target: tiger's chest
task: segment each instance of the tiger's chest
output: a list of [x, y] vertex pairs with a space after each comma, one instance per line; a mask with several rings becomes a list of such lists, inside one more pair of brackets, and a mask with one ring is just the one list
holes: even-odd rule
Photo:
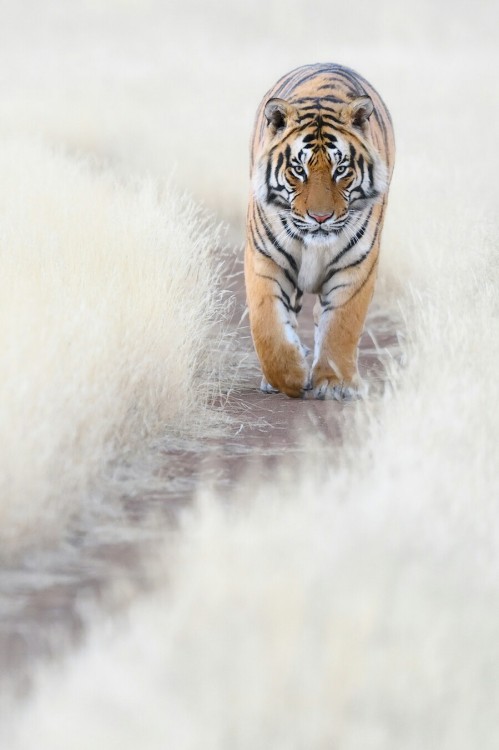
[[332, 256], [333, 252], [331, 248], [325, 247], [310, 247], [304, 246], [301, 253], [301, 262], [299, 267], [298, 280], [298, 287], [304, 291], [310, 293], [319, 293], [321, 288], [327, 266]]

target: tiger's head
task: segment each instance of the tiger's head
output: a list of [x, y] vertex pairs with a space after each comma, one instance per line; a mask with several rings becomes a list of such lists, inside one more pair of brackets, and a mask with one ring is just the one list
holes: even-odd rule
[[377, 201], [386, 188], [386, 169], [373, 145], [368, 140], [369, 118], [373, 111], [373, 103], [369, 96], [361, 96], [346, 104], [340, 105], [334, 110], [321, 108], [319, 99], [307, 106], [299, 107], [282, 99], [273, 98], [266, 102], [264, 112], [263, 148], [255, 171], [254, 188], [258, 199], [268, 207], [274, 207], [285, 220], [289, 234], [308, 243], [331, 242], [348, 226], [360, 211]]

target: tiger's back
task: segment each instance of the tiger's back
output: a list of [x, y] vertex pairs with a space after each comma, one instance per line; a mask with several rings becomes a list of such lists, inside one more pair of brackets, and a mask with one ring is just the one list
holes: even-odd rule
[[[248, 233], [245, 257], [246, 286], [253, 341], [262, 366], [264, 390], [281, 390], [291, 396], [313, 395], [318, 398], [349, 398], [361, 391], [357, 367], [357, 348], [374, 282], [387, 195], [394, 162], [394, 135], [390, 116], [382, 99], [370, 83], [350, 69], [334, 64], [306, 65], [285, 75], [267, 92], [258, 109], [251, 144], [251, 170], [252, 188], [248, 210]], [[314, 362], [309, 370], [297, 332], [296, 320], [304, 290], [317, 294]]]

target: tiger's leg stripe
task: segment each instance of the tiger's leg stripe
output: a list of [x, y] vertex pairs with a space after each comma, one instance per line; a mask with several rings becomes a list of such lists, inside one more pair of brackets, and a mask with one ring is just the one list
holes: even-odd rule
[[302, 304], [303, 292], [301, 289], [297, 288], [296, 292], [295, 309], [295, 313], [298, 315], [302, 308]]
[[342, 288], [354, 287], [354, 283], [348, 283], [340, 284], [325, 292], [323, 296], [325, 296], [329, 299], [324, 300], [323, 311], [330, 310], [340, 309], [346, 305], [357, 296], [356, 295], [360, 293], [364, 285], [368, 282], [369, 278], [377, 266], [378, 260], [378, 256], [376, 256], [373, 261], [363, 281], [355, 287], [353, 292], [347, 299], [342, 302], [338, 302], [334, 304], [331, 302], [330, 297], [334, 291], [336, 291]]
[[273, 261], [255, 252], [250, 241], [246, 247], [245, 260], [245, 270], [247, 298], [252, 336], [262, 369], [265, 382], [292, 397], [302, 397], [308, 378], [308, 369], [304, 356], [305, 352], [296, 332], [296, 319], [292, 305], [291, 295], [282, 296], [276, 292], [276, 288], [281, 291], [285, 277], [284, 270]]
[[254, 219], [252, 226], [250, 228], [251, 238], [254, 246], [257, 251], [267, 258], [271, 259], [271, 255], [265, 247], [265, 242]]
[[277, 240], [264, 216], [260, 206], [256, 203], [256, 211], [269, 241], [272, 245], [287, 261], [292, 270], [297, 274], [298, 272], [298, 267], [296, 262], [292, 255], [284, 249]]
[[272, 276], [266, 274], [258, 273], [256, 275], [260, 278], [268, 279], [270, 281], [275, 282], [278, 286], [282, 296], [283, 296], [289, 309], [295, 311], [292, 305], [290, 296], [287, 293], [277, 279]]
[[336, 305], [333, 309], [340, 309], [346, 305], [358, 295], [369, 281], [370, 278], [377, 266], [378, 262], [378, 256], [377, 256], [371, 266], [364, 280], [358, 287], [350, 297], [344, 302]]
[[363, 328], [368, 306], [373, 292], [377, 254], [365, 278], [348, 300], [339, 306], [326, 305], [317, 316], [314, 359], [311, 378], [311, 395], [316, 398], [329, 398], [341, 400], [355, 398], [366, 393], [358, 372], [357, 363], [358, 342]]

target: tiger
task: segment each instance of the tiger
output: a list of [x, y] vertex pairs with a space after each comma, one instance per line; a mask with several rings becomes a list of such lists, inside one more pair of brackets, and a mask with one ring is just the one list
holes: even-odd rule
[[[268, 393], [281, 392], [290, 397], [345, 400], [366, 396], [367, 390], [358, 372], [358, 346], [375, 283], [381, 236], [395, 154], [393, 126], [389, 111], [373, 86], [354, 70], [338, 64], [320, 63], [301, 66], [284, 75], [265, 95], [257, 111], [250, 149], [250, 192], [244, 260], [245, 287], [251, 334], [262, 372], [261, 390]], [[306, 361], [307, 351], [297, 333], [297, 318], [306, 292], [316, 295], [314, 310], [314, 348], [311, 368]]]

